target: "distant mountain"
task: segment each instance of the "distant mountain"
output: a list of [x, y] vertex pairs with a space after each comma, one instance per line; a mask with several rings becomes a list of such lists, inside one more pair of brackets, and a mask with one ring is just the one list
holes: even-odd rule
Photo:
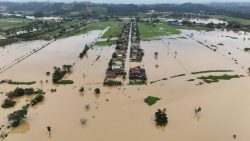
[[224, 3], [216, 2], [212, 2], [214, 3], [209, 3], [208, 6], [218, 9], [223, 9], [228, 11], [241, 12], [250, 12], [250, 2], [228, 2]]
[[214, 12], [218, 12], [229, 13], [236, 12], [238, 16], [240, 12], [246, 13], [250, 13], [250, 3], [219, 3], [199, 4], [195, 3], [173, 4], [151, 4], [146, 5], [124, 4], [96, 4], [88, 2], [81, 2], [63, 3], [37, 2], [18, 3], [12, 2], [0, 2], [0, 7], [4, 7], [8, 11], [24, 11], [39, 12], [52, 14], [59, 15], [63, 15], [67, 14], [71, 12], [81, 12], [85, 14], [94, 14], [123, 15], [135, 15], [139, 12], [146, 12], [150, 10], [153, 10], [161, 12], [169, 11], [182, 13], [185, 12], [198, 12], [202, 11], [210, 13]]

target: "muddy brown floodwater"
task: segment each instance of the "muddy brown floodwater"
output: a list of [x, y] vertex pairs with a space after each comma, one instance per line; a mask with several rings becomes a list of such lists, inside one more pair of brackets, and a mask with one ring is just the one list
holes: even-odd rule
[[[79, 141], [83, 140], [92, 141], [150, 141], [154, 140], [161, 141], [165, 140], [178, 141], [184, 140], [193, 141], [228, 141], [233, 140], [233, 134], [237, 135], [237, 141], [245, 141], [250, 140], [249, 129], [250, 131], [250, 80], [247, 74], [247, 67], [249, 67], [250, 55], [242, 50], [250, 44], [250, 34], [242, 32], [237, 33], [224, 31], [216, 31], [206, 32], [182, 30], [180, 37], [185, 37], [187, 38], [168, 37], [152, 41], [142, 41], [141, 45], [145, 52], [145, 55], [141, 64], [146, 70], [149, 81], [158, 80], [164, 78], [169, 78], [168, 80], [158, 82], [141, 86], [134, 86], [126, 85], [115, 88], [102, 87], [102, 83], [105, 76], [105, 70], [114, 50], [114, 46], [108, 47], [95, 47], [88, 51], [87, 56], [80, 60], [78, 56], [83, 49], [85, 44], [89, 44], [97, 38], [102, 31], [93, 31], [85, 35], [81, 35], [58, 40], [13, 67], [0, 75], [0, 79], [10, 79], [18, 81], [41, 81], [49, 80], [49, 83], [37, 83], [31, 86], [37, 88], [41, 88], [47, 91], [44, 102], [30, 109], [26, 120], [21, 126], [11, 132], [5, 141], [58, 141], [70, 140]], [[246, 76], [237, 79], [227, 80], [222, 80], [217, 83], [207, 84], [196, 86], [199, 81], [189, 82], [187, 80], [208, 74], [220, 75], [225, 73], [215, 73], [191, 75], [190, 72], [202, 71], [207, 70], [234, 70], [226, 74], [236, 74]], [[74, 85], [53, 85], [51, 81], [51, 76], [45, 76], [47, 71], [53, 72], [53, 66], [58, 66], [75, 63], [72, 74], [68, 75], [67, 79], [74, 80]], [[154, 113], [159, 108], [166, 108], [169, 121], [166, 127], [160, 128], [155, 126], [154, 119]], [[20, 98], [16, 106], [10, 109], [1, 109], [0, 119], [0, 123], [7, 123], [7, 115], [11, 112], [20, 108], [28, 97], [25, 98]], [[148, 96], [156, 96], [162, 98], [155, 105], [149, 106], [142, 101]], [[5, 84], [0, 84], [0, 91], [5, 93], [14, 89], [16, 86]], [[198, 43], [197, 40], [207, 45], [216, 45], [218, 51], [213, 51], [203, 45]], [[195, 116], [194, 110], [195, 106], [202, 106], [202, 112]], [[101, 88], [101, 93], [98, 97], [94, 93], [95, 88]], [[81, 117], [87, 119], [86, 125], [82, 125], [80, 122]], [[187, 74], [183, 76], [170, 79], [169, 77], [180, 74]], [[52, 132], [49, 136], [46, 127], [51, 126]], [[80, 87], [85, 87], [85, 93], [79, 93]], [[49, 91], [52, 88], [56, 88], [58, 92], [52, 93]], [[1, 59], [6, 59], [9, 57], [4, 53]], [[155, 58], [154, 52], [159, 52], [158, 58]], [[3, 93], [0, 97], [1, 101], [6, 97]], [[18, 53], [9, 48], [10, 53]], [[100, 59], [96, 61], [97, 55], [100, 55]], [[89, 103], [89, 111], [85, 108]], [[237, 65], [232, 58], [237, 59]], [[229, 38], [231, 37], [237, 37], [237, 39]], [[1, 62], [1, 66], [6, 64]], [[157, 63], [158, 67], [154, 67]], [[223, 45], [217, 45], [223, 43]]]

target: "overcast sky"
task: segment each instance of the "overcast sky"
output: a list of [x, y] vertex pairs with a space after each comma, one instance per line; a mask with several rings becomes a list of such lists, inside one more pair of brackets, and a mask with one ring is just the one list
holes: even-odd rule
[[90, 1], [94, 3], [122, 3], [129, 4], [127, 3], [140, 4], [144, 4], [161, 3], [183, 3], [188, 2], [199, 3], [216, 2], [250, 2], [250, 0], [0, 0], [1, 1], [10, 1], [21, 2], [38, 1], [56, 2], [65, 2], [82, 1]]

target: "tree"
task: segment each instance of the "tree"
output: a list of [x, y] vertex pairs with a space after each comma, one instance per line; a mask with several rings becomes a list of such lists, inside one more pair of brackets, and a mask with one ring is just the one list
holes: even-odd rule
[[23, 108], [23, 109], [15, 111], [12, 113], [8, 115], [8, 119], [11, 125], [11, 127], [15, 127], [19, 126], [21, 121], [25, 118], [26, 118], [27, 113], [27, 109]]
[[166, 109], [164, 108], [163, 110], [159, 109], [158, 110], [155, 114], [155, 120], [157, 125], [160, 126], [164, 126], [168, 123], [168, 119], [166, 113]]
[[2, 105], [2, 108], [9, 108], [15, 106], [15, 103], [17, 103], [13, 100], [8, 98], [6, 99], [5, 99]]

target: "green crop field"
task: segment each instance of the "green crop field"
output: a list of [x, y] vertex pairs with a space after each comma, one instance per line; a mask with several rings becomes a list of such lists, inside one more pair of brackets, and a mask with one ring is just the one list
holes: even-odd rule
[[9, 18], [11, 19], [0, 19], [0, 29], [7, 28], [9, 28], [21, 26], [28, 24], [28, 23], [32, 21], [24, 19]]

